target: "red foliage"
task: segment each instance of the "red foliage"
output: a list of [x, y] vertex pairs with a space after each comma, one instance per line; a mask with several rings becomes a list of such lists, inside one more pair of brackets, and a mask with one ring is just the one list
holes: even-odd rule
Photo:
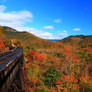
[[72, 61], [74, 62], [78, 62], [78, 64], [80, 60], [75, 58], [73, 58]]
[[61, 82], [59, 79], [56, 83], [56, 84], [60, 84]]
[[61, 77], [60, 80], [65, 80], [72, 83], [73, 82], [77, 82], [79, 80], [75, 79], [75, 77], [71, 75], [65, 75]]
[[32, 58], [31, 60], [30, 56], [27, 57], [29, 63], [30, 61], [31, 63]]
[[44, 61], [44, 58], [47, 56], [45, 54], [41, 54], [33, 50], [30, 50], [29, 53], [28, 60], [30, 61], [34, 59], [38, 61]]
[[90, 51], [91, 51], [91, 48], [83, 48], [83, 50]]
[[0, 40], [0, 50], [4, 50], [5, 48], [5, 46], [2, 40]]
[[73, 89], [75, 89], [79, 88], [79, 85], [77, 84], [76, 83], [73, 87]]
[[72, 49], [72, 47], [70, 46], [66, 46], [64, 47], [65, 51], [71, 51]]
[[39, 87], [38, 85], [37, 89], [41, 89], [40, 85]]
[[26, 78], [26, 76], [24, 68], [20, 69], [22, 70], [22, 75], [23, 73], [24, 78]]
[[33, 84], [36, 84], [38, 82], [36, 81], [38, 80], [34, 79], [32, 80]]

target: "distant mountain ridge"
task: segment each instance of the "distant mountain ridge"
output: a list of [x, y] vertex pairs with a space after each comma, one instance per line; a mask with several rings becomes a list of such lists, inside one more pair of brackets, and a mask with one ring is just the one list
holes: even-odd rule
[[3, 36], [5, 40], [6, 39], [13, 39], [20, 40], [24, 45], [25, 46], [29, 46], [27, 45], [32, 46], [38, 48], [60, 48], [64, 45], [68, 45], [67, 44], [71, 45], [72, 44], [76, 46], [81, 45], [85, 46], [83, 45], [87, 44], [91, 45], [92, 43], [92, 35], [80, 35], [70, 36], [60, 40], [56, 39], [46, 39], [48, 40], [40, 38], [32, 34], [25, 31], [21, 32], [18, 31], [12, 28], [6, 26], [2, 26], [3, 28], [2, 38]]
[[66, 44], [78, 46], [85, 46], [89, 44], [91, 45], [92, 43], [92, 35], [77, 35], [73, 36], [70, 36], [65, 38], [61, 40], [58, 41], [61, 42], [64, 44]]

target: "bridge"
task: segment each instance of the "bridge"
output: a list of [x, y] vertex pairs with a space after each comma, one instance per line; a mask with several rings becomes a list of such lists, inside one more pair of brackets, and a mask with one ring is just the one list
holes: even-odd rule
[[23, 49], [19, 48], [15, 48], [17, 49], [11, 50], [7, 52], [0, 53], [0, 92], [10, 92], [9, 89], [13, 82], [17, 74], [22, 66], [23, 62]]

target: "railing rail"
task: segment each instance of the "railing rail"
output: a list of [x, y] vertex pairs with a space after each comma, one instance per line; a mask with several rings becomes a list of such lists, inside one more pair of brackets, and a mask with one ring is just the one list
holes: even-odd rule
[[[9, 85], [6, 84], [9, 82], [10, 79], [11, 81], [16, 73], [17, 70], [18, 72], [19, 67], [22, 63], [23, 59], [22, 61], [23, 57], [23, 50], [21, 48], [17, 48], [12, 51], [10, 52], [12, 53], [7, 54], [7, 55], [0, 58], [0, 60], [4, 59], [4, 58], [8, 57], [5, 61], [0, 64], [0, 86], [0, 92], [5, 92], [7, 91], [1, 91], [2, 90], [4, 90], [5, 87]], [[10, 56], [12, 57], [9, 57]], [[6, 81], [6, 82], [5, 83], [5, 81]]]
[[[13, 52], [10, 53], [10, 54], [8, 54], [2, 57], [0, 57], [0, 60], [7, 58], [8, 56], [12, 56], [12, 57], [9, 58], [0, 64], [0, 71], [2, 71], [7, 66], [8, 66], [9, 64], [12, 63], [13, 60], [17, 57], [19, 56], [20, 53], [22, 53], [22, 52], [20, 52], [21, 50], [20, 48], [18, 51], [17, 49], [13, 50]], [[14, 55], [13, 54], [14, 54]], [[12, 55], [13, 55], [13, 56]]]
[[14, 52], [7, 54], [4, 56], [0, 57], [0, 61], [14, 54]]
[[6, 51], [0, 52], [0, 59], [3, 55], [4, 56], [16, 50], [18, 48], [14, 48], [14, 49]]

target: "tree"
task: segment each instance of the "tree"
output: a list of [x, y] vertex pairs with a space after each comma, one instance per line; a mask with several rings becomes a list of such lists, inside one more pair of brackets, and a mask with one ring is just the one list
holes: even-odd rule
[[62, 53], [56, 53], [56, 56], [59, 58], [63, 56]]
[[30, 46], [26, 46], [27, 49], [30, 50]]
[[0, 40], [0, 50], [5, 50], [5, 44], [4, 46], [3, 40]]
[[54, 67], [51, 67], [45, 72], [44, 77], [44, 83], [47, 87], [51, 88], [50, 87], [56, 86], [56, 82], [60, 76], [60, 72], [59, 74]]

